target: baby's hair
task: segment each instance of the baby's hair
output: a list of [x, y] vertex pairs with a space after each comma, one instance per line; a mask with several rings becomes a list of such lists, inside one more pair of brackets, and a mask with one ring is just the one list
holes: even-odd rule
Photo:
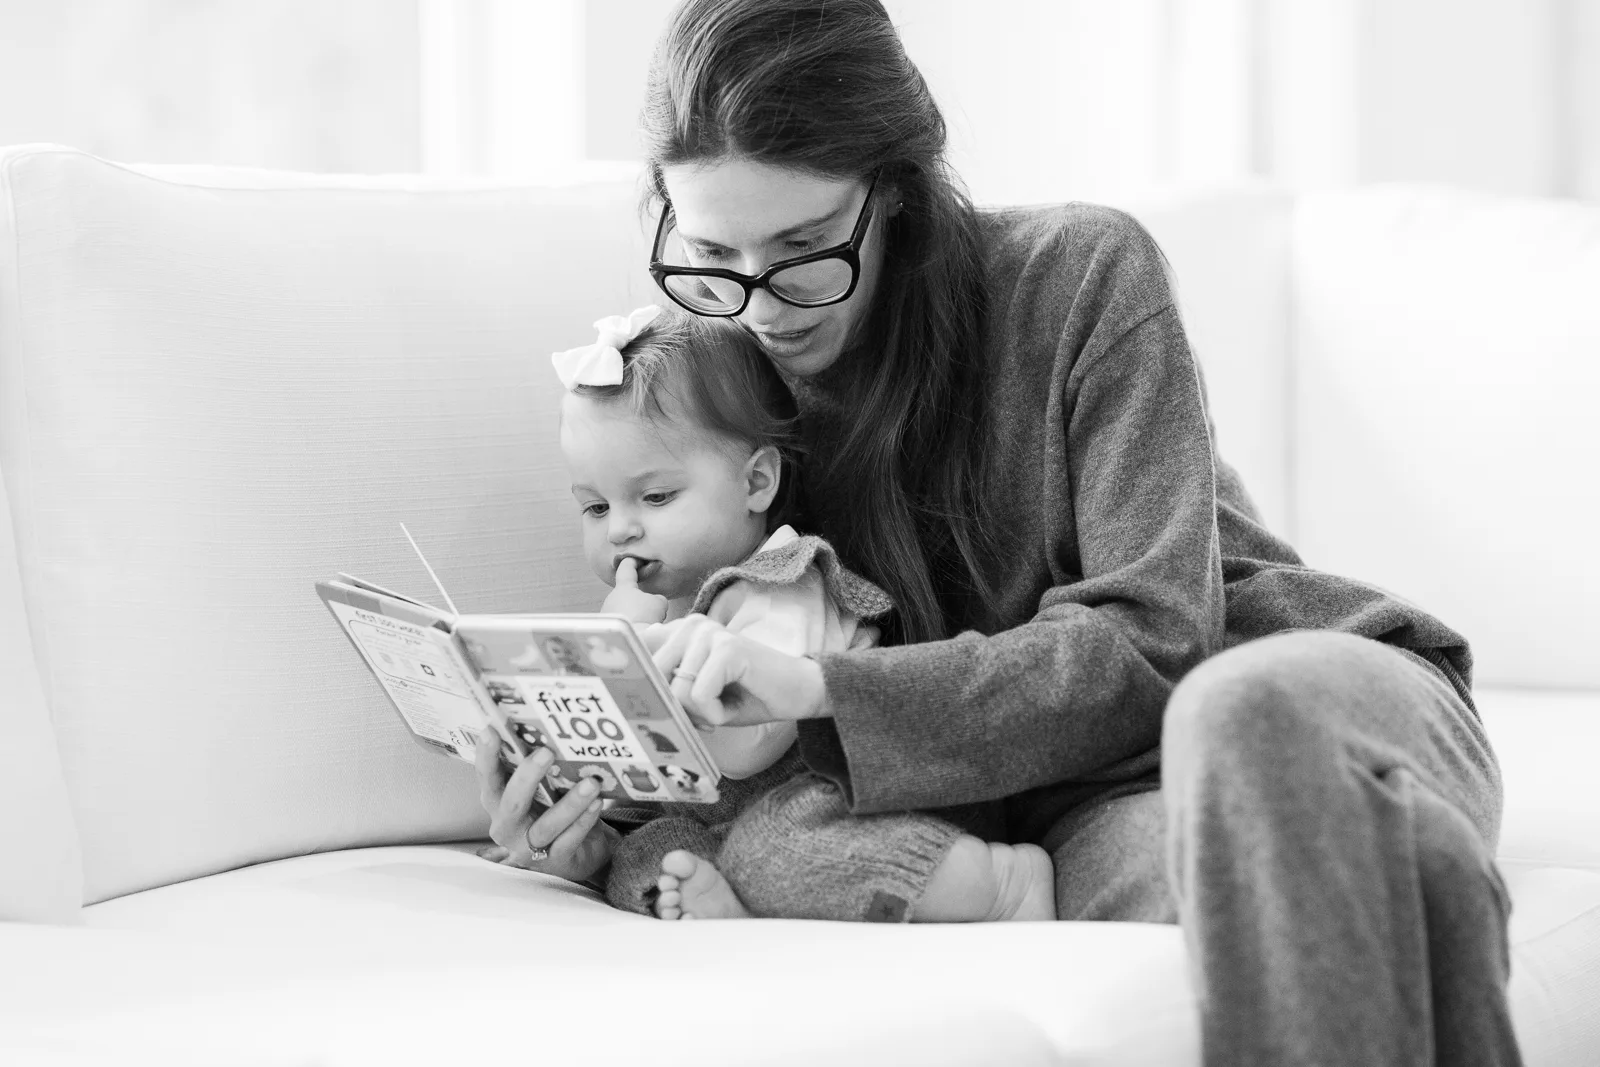
[[[573, 389], [578, 395], [606, 401], [621, 401], [637, 414], [655, 421], [671, 420], [679, 412], [709, 432], [749, 444], [753, 448], [772, 445], [786, 450], [794, 445], [796, 413], [791, 394], [757, 343], [733, 323], [666, 308], [623, 349], [623, 382], [615, 385], [578, 385]], [[669, 411], [663, 401], [675, 401], [675, 411]]]
[[768, 516], [778, 517], [790, 499], [796, 472], [795, 456], [800, 447], [797, 431], [797, 411], [789, 390], [756, 341], [729, 320], [694, 315], [668, 306], [623, 349], [623, 381], [615, 385], [576, 385], [573, 390], [579, 396], [626, 405], [634, 414], [669, 427], [679, 414], [707, 432], [754, 449], [770, 446], [778, 448], [783, 462], [779, 494]]

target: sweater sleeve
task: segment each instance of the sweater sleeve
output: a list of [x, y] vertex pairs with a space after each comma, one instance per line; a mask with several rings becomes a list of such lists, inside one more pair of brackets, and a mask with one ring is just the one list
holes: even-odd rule
[[1050, 576], [1031, 619], [989, 635], [968, 630], [948, 640], [817, 656], [825, 674], [827, 718], [800, 723], [801, 749], [809, 766], [840, 784], [857, 813], [938, 807], [991, 800], [1061, 781], [1115, 779], [1154, 769], [1165, 700], [1181, 675], [1222, 645], [1225, 607], [1215, 508], [1215, 474], [1206, 413], [1197, 372], [1179, 317], [1169, 298], [1103, 343], [1061, 343], [1055, 355], [1060, 406], [1051, 408], [1050, 454], [1030, 461], [1054, 466], [1026, 482], [1041, 499], [1011, 493], [1008, 506], [1040, 508], [1058, 528], [1047, 539]]
[[[717, 594], [706, 615], [735, 632], [800, 657], [809, 650], [809, 632], [820, 627], [816, 620], [820, 611], [821, 577], [812, 567], [805, 576], [815, 580], [790, 586], [765, 585], [742, 580], [731, 584]], [[793, 745], [796, 735], [795, 723], [777, 721], [742, 727], [721, 726], [699, 735], [721, 773], [732, 779], [745, 779], [772, 766]]]

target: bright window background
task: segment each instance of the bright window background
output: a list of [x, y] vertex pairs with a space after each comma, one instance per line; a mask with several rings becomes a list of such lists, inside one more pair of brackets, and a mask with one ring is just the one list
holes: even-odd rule
[[[1102, 195], [1140, 186], [1258, 176], [1306, 187], [1395, 179], [1430, 180], [1507, 192], [1600, 198], [1600, 0], [887, 0], [908, 48], [947, 111], [955, 163], [981, 201], [1020, 201]], [[526, 177], [593, 161], [638, 159], [634, 126], [648, 57], [672, 0], [0, 0], [0, 143], [55, 141], [127, 161], [213, 163], [330, 172], [393, 172]]]

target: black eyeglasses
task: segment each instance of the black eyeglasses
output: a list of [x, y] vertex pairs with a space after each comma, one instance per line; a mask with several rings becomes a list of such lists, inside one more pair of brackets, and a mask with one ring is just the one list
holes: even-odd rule
[[879, 176], [875, 172], [848, 242], [818, 251], [774, 263], [756, 277], [725, 269], [694, 266], [687, 246], [677, 231], [675, 215], [670, 206], [663, 210], [653, 247], [649, 270], [657, 285], [677, 304], [696, 315], [732, 318], [744, 311], [755, 289], [765, 289], [784, 302], [801, 308], [815, 308], [844, 301], [854, 293], [860, 274], [859, 250], [872, 215], [873, 194]]

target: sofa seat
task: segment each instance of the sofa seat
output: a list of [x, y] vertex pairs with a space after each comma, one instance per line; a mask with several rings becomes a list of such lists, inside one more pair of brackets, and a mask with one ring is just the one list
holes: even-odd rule
[[[595, 895], [552, 878], [485, 863], [466, 845], [358, 849], [282, 860], [140, 893], [85, 909], [86, 929], [16, 925], [0, 932], [0, 950], [8, 959], [0, 1022], [0, 1062], [8, 1043], [69, 1035], [74, 1049], [135, 1048], [203, 1061], [203, 1054], [247, 1047], [256, 1063], [380, 1064], [458, 1062], [479, 1047], [498, 1058], [512, 1040], [543, 1064], [594, 1060], [693, 1065], [898, 1063], [1046, 1065], [1060, 1063], [1058, 1049], [1093, 1054], [1087, 1062], [1194, 1062], [1196, 1035], [1177, 932], [1161, 926], [1096, 924], [912, 927], [779, 921], [748, 923], [665, 923], [612, 910]], [[618, 1049], [618, 1032], [654, 1036], [652, 1048]], [[1064, 942], [1041, 953], [1038, 939], [1050, 934]], [[1062, 966], [1062, 959], [1094, 960], [1093, 966]]]
[[1600, 1064], [1600, 791], [1578, 785], [1593, 778], [1593, 754], [1600, 749], [1600, 693], [1496, 689], [1476, 693], [1480, 713], [1500, 761], [1506, 800], [1497, 858], [1511, 894], [1512, 1008], [1527, 1065]]
[[[172, 1061], [248, 1052], [242, 1063], [390, 1064], [453, 1057], [476, 1042], [526, 1041], [547, 1063], [607, 1051], [612, 1017], [625, 1012], [631, 1033], [659, 1034], [660, 1063], [828, 1062], [1198, 1064], [1197, 1018], [1179, 929], [1156, 925], [1075, 923], [921, 927], [794, 922], [664, 923], [610, 910], [596, 895], [558, 880], [480, 861], [470, 844], [359, 849], [280, 860], [130, 895], [84, 909], [84, 929], [14, 925], [0, 932], [0, 950], [9, 959], [3, 1008], [10, 1041], [84, 1053], [112, 1047], [158, 1049]], [[1600, 741], [1600, 695], [1489, 690], [1478, 699], [1504, 768], [1507, 801], [1501, 863], [1512, 895], [1513, 1009], [1529, 1067], [1592, 1067], [1600, 1053], [1600, 797], [1586, 810], [1550, 805]], [[647, 975], [671, 975], [672, 987], [642, 985]]]

